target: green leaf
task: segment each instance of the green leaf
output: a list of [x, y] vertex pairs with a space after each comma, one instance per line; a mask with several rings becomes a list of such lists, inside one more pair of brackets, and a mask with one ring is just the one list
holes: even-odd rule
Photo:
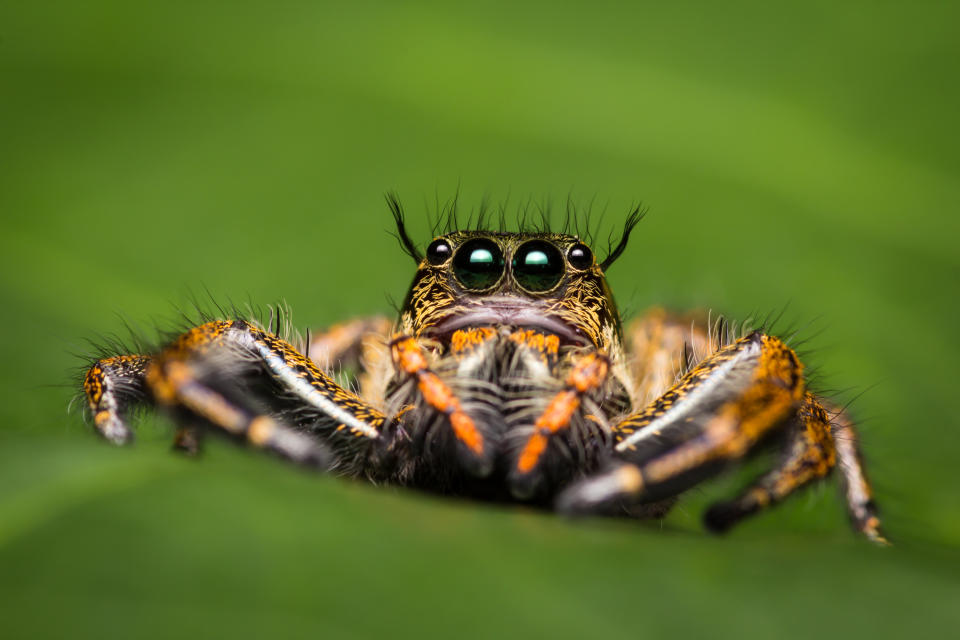
[[[5, 311], [0, 411], [0, 637], [731, 637], [923, 637], [945, 635], [960, 627], [960, 496], [954, 472], [958, 450], [955, 385], [960, 177], [955, 119], [960, 109], [958, 10], [953, 4], [801, 3], [610, 4], [496, 3], [473, 7], [419, 3], [132, 3], [6, 3], [0, 7], [0, 294]], [[572, 521], [518, 507], [483, 505], [308, 474], [214, 438], [199, 461], [169, 453], [170, 424], [147, 418], [133, 447], [119, 450], [96, 440], [69, 405], [95, 342], [178, 326], [179, 308], [235, 304], [289, 302], [304, 329], [390, 309], [384, 294], [402, 300], [413, 267], [388, 234], [387, 189], [403, 196], [414, 236], [425, 247], [432, 231], [418, 212], [458, 193], [465, 213], [488, 194], [493, 202], [553, 201], [559, 219], [566, 199], [607, 212], [595, 235], [603, 240], [640, 199], [651, 209], [610, 276], [620, 304], [634, 313], [650, 305], [711, 308], [741, 320], [787, 309], [778, 329], [800, 328], [813, 385], [852, 405], [894, 548], [875, 549], [850, 533], [831, 481], [717, 539], [702, 532], [698, 519], [706, 504], [735, 490], [758, 465], [692, 491], [664, 522]]]

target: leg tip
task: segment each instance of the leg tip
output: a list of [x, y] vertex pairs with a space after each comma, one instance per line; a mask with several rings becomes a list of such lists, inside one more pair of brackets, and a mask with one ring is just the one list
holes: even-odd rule
[[865, 521], [859, 524], [858, 529], [869, 541], [879, 546], [885, 547], [894, 546], [882, 531], [879, 518], [876, 514], [875, 505], [870, 505], [872, 513]]
[[542, 472], [538, 469], [534, 469], [528, 472], [524, 472], [514, 469], [510, 474], [508, 478], [508, 484], [512, 496], [518, 500], [529, 500], [535, 497], [542, 491], [544, 484], [544, 480]]
[[710, 533], [717, 534], [726, 534], [743, 516], [741, 510], [731, 503], [717, 503], [710, 506], [703, 515], [702, 521], [704, 526]]
[[487, 444], [484, 446], [482, 451], [478, 452], [470, 448], [458, 441], [456, 445], [456, 454], [460, 467], [472, 476], [478, 478], [485, 478], [490, 476], [493, 472], [495, 464], [494, 458], [491, 452], [494, 449]]
[[277, 425], [270, 433], [269, 438], [260, 445], [293, 462], [304, 467], [326, 471], [331, 469], [337, 460], [330, 449], [307, 434], [285, 426]]
[[201, 438], [200, 434], [196, 429], [190, 428], [181, 428], [176, 433], [172, 446], [173, 451], [185, 456], [193, 458], [198, 456], [200, 452], [201, 442]]
[[624, 501], [638, 501], [643, 493], [643, 480], [640, 470], [633, 464], [624, 464], [610, 470], [590, 476], [574, 484], [559, 495], [555, 503], [556, 510], [561, 513], [574, 516], [604, 513], [609, 512]]
[[97, 432], [106, 440], [111, 443], [117, 445], [126, 445], [133, 441], [133, 434], [130, 428], [125, 424], [123, 420], [111, 413], [106, 411], [98, 412], [94, 417], [94, 421]]

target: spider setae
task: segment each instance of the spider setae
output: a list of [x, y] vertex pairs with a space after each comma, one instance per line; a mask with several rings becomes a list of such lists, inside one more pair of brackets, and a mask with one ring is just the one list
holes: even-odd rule
[[[713, 504], [703, 516], [708, 529], [719, 532], [838, 469], [853, 527], [872, 541], [885, 543], [858, 450], [856, 430], [845, 414], [807, 390], [801, 362], [783, 340], [759, 330], [737, 338], [722, 322], [694, 324], [690, 318], [653, 309], [623, 329], [605, 274], [623, 250], [640, 216], [636, 210], [627, 220], [620, 241], [602, 261], [577, 236], [564, 233], [451, 230], [434, 239], [422, 254], [406, 233], [400, 204], [390, 199], [401, 243], [418, 266], [396, 323], [380, 317], [356, 319], [302, 341], [287, 340], [252, 321], [236, 318], [213, 319], [187, 331], [155, 353], [101, 358], [87, 371], [83, 389], [97, 432], [118, 445], [132, 440], [127, 416], [135, 406], [152, 405], [167, 411], [178, 425], [175, 447], [195, 453], [205, 432], [217, 432], [300, 463], [352, 476], [450, 494], [535, 504], [568, 513], [661, 517], [682, 493], [768, 444], [780, 449], [779, 462], [731, 500]], [[331, 368], [357, 371], [352, 382], [339, 383]]]

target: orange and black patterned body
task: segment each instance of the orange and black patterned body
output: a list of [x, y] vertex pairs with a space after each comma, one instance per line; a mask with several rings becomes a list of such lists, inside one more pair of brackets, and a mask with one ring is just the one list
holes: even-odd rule
[[[560, 234], [526, 234], [458, 231], [436, 238], [422, 258], [402, 310], [393, 349], [397, 371], [386, 394], [392, 410], [411, 405], [417, 408], [404, 416], [405, 428], [413, 433], [419, 449], [397, 480], [427, 488], [535, 501], [552, 501], [558, 488], [598, 468], [609, 452], [613, 420], [632, 405], [627, 371], [624, 363], [620, 317], [600, 264], [577, 237]], [[443, 415], [453, 428], [442, 428]], [[414, 365], [407, 353], [416, 353]], [[415, 376], [417, 385], [405, 383]]]
[[177, 448], [195, 453], [203, 433], [216, 432], [305, 465], [317, 466], [343, 474], [449, 494], [541, 505], [569, 513], [658, 517], [685, 491], [765, 446], [779, 447], [782, 461], [731, 500], [714, 504], [705, 515], [705, 525], [720, 532], [840, 467], [845, 496], [855, 529], [876, 542], [885, 543], [853, 426], [845, 414], [832, 411], [807, 388], [800, 360], [782, 340], [760, 331], [736, 337], [723, 325], [653, 310], [624, 330], [605, 276], [640, 217], [632, 214], [618, 246], [602, 261], [575, 235], [455, 230], [433, 239], [422, 255], [406, 234], [399, 204], [392, 202], [401, 242], [416, 262], [416, 273], [396, 323], [380, 317], [350, 321], [298, 343], [245, 319], [226, 318], [204, 322], [153, 353], [102, 358], [89, 368], [83, 389], [97, 432], [116, 444], [130, 441], [129, 410], [140, 404], [162, 408], [178, 423]]

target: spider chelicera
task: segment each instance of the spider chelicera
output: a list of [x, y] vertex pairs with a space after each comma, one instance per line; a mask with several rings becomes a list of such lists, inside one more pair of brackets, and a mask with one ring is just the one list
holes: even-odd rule
[[[355, 319], [304, 340], [287, 339], [257, 323], [239, 318], [210, 319], [151, 354], [114, 356], [96, 361], [85, 374], [84, 391], [96, 430], [109, 441], [122, 445], [133, 437], [126, 418], [134, 406], [151, 405], [164, 409], [178, 425], [175, 448], [195, 453], [205, 432], [218, 432], [304, 465], [318, 466], [345, 475], [455, 495], [539, 505], [566, 513], [661, 517], [682, 493], [768, 444], [782, 451], [778, 463], [735, 497], [708, 507], [703, 520], [711, 531], [722, 531], [838, 469], [853, 528], [873, 541], [885, 543], [850, 419], [807, 389], [800, 360], [782, 340], [761, 330], [737, 337], [725, 325], [651, 309], [624, 329], [604, 275], [621, 253], [640, 216], [636, 210], [628, 218], [620, 241], [602, 261], [575, 234], [454, 229], [434, 239], [422, 254], [406, 233], [400, 203], [389, 198], [402, 246], [418, 265], [397, 322], [381, 317]], [[347, 382], [333, 370], [356, 372]]]

